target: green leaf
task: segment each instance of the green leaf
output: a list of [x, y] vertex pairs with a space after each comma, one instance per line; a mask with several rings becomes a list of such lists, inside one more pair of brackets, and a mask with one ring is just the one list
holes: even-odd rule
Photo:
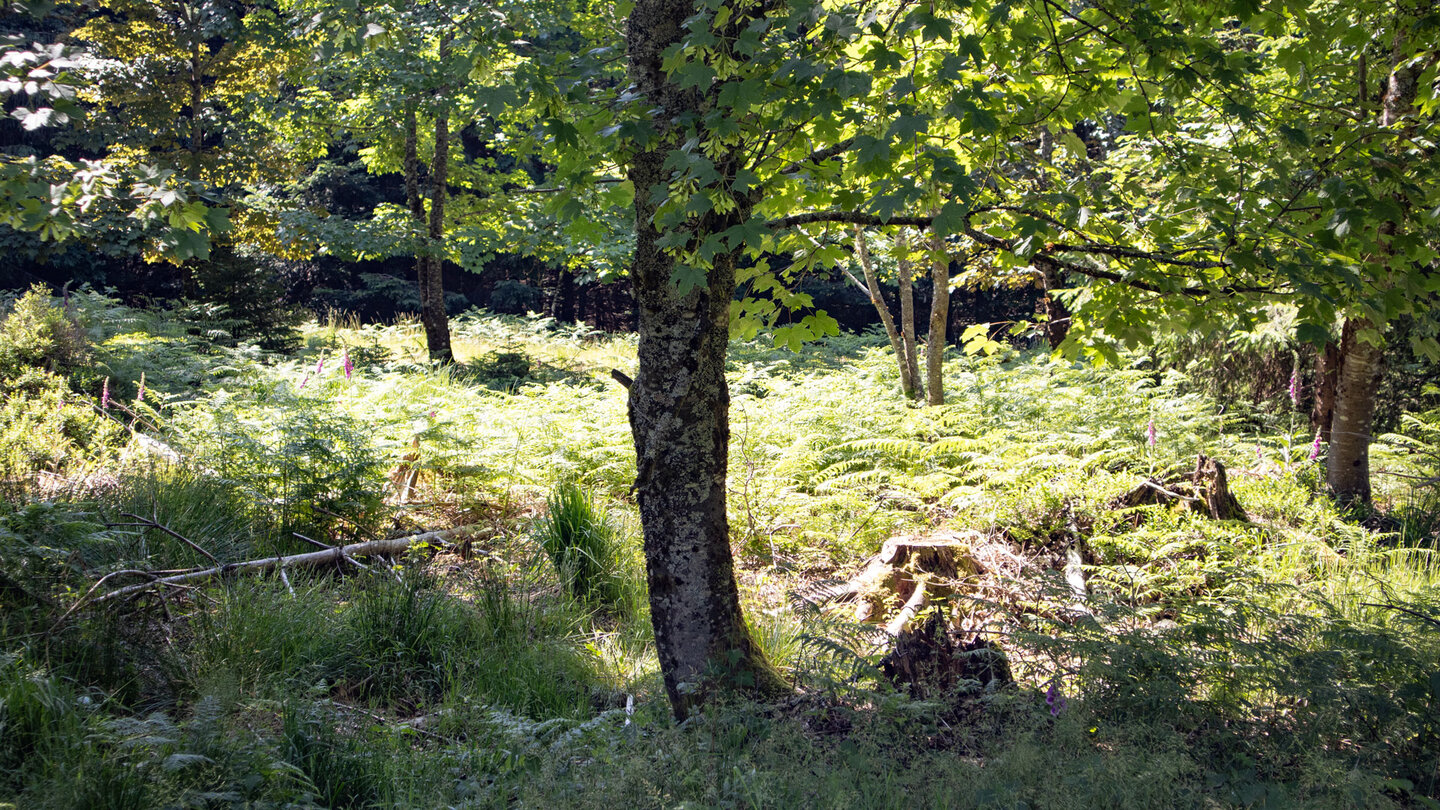
[[1303, 343], [1308, 343], [1317, 347], [1321, 348], [1332, 340], [1329, 331], [1323, 327], [1312, 323], [1303, 323], [1297, 326], [1296, 334], [1297, 340]]
[[708, 284], [708, 276], [706, 271], [702, 268], [681, 264], [677, 264], [671, 274], [670, 283], [676, 287], [680, 295], [687, 295], [696, 288], [704, 289]]

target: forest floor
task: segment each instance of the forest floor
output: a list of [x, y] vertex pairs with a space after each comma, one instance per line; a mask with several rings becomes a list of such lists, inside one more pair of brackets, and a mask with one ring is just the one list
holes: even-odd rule
[[[731, 533], [752, 632], [797, 691], [779, 703], [717, 702], [679, 726], [670, 719], [650, 638], [624, 393], [609, 370], [634, 371], [634, 340], [543, 320], [468, 314], [453, 321], [459, 367], [426, 364], [419, 325], [310, 324], [290, 352], [220, 347], [166, 316], [80, 293], [69, 304], [81, 330], [64, 391], [17, 380], [0, 419], [6, 449], [0, 540], [0, 808], [791, 807], [917, 808], [1440, 807], [1440, 417], [1421, 414], [1375, 444], [1377, 510], [1346, 513], [1325, 496], [1307, 420], [1290, 408], [1221, 407], [1139, 354], [1128, 368], [1097, 368], [1012, 349], [946, 363], [947, 406], [919, 408], [903, 400], [883, 336], [839, 336], [794, 353], [747, 342], [732, 346]], [[849, 604], [817, 604], [803, 595], [857, 573], [890, 537], [949, 538], [961, 560], [958, 574], [929, 577], [936, 599], [921, 612], [999, 645], [1012, 676], [896, 686], [881, 664], [891, 642]], [[156, 586], [158, 576], [425, 532], [441, 533], [405, 552]], [[1220, 519], [1178, 504], [1127, 499], [1146, 479], [1173, 489], [1204, 454], [1222, 461], [1245, 519]], [[871, 619], [891, 618], [905, 595], [880, 595]]]

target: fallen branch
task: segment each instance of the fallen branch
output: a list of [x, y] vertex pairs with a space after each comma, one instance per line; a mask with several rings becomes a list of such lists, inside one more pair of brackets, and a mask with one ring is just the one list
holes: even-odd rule
[[157, 586], [170, 586], [199, 582], [240, 573], [261, 573], [295, 567], [311, 567], [344, 561], [353, 556], [370, 556], [403, 553], [417, 543], [448, 542], [450, 538], [478, 529], [473, 525], [446, 530], [375, 541], [370, 541], [335, 547], [324, 550], [293, 555], [272, 557], [222, 565], [197, 571], [165, 577], [159, 577], [149, 582], [124, 587], [95, 598], [92, 603], [99, 603], [141, 592]]
[[149, 519], [132, 513], [122, 512], [119, 516], [135, 520], [137, 524], [108, 524], [112, 526], [136, 525], [156, 529], [176, 539], [202, 555], [216, 565], [221, 565], [220, 561], [209, 552], [198, 544], [155, 520]]

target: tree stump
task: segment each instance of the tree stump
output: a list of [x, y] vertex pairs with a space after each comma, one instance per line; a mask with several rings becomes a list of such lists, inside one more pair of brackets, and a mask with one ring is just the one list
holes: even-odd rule
[[[868, 560], [856, 574], [847, 581], [822, 582], [796, 594], [800, 600], [815, 604], [845, 601], [855, 603], [854, 620], [858, 622], [885, 622], [885, 632], [897, 638], [933, 600], [942, 599], [953, 594], [960, 579], [979, 573], [979, 568], [970, 555], [972, 541], [981, 539], [977, 532], [959, 533], [947, 532], [926, 536], [901, 536], [887, 539], [878, 554]], [[886, 621], [886, 615], [898, 600], [901, 608]]]
[[1248, 521], [1248, 515], [1228, 487], [1228, 478], [1223, 464], [1219, 460], [1202, 455], [1198, 456], [1196, 467], [1193, 472], [1170, 482], [1147, 479], [1117, 500], [1117, 507], [1136, 507], [1145, 505], [1182, 503], [1191, 511], [1209, 516], [1214, 519]]

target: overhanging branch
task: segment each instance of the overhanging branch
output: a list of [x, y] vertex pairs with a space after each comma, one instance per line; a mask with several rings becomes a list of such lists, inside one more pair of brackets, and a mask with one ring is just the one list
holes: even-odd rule
[[[1186, 286], [1169, 288], [1141, 279], [1131, 278], [1116, 272], [1088, 266], [1061, 258], [1059, 254], [1075, 254], [1134, 260], [1193, 269], [1225, 269], [1234, 265], [1222, 260], [1187, 259], [1177, 255], [1099, 243], [1078, 244], [1051, 242], [1030, 254], [1030, 259], [1046, 261], [1059, 268], [1088, 277], [1117, 283], [1157, 294], [1175, 293], [1195, 298], [1244, 294], [1273, 294], [1277, 292], [1273, 287], [1253, 285], [1228, 285], [1217, 288]], [[935, 216], [897, 216], [886, 219], [866, 212], [829, 210], [796, 214], [771, 220], [767, 225], [772, 230], [822, 223], [836, 223], [875, 227], [891, 226], [924, 228], [933, 227]], [[994, 206], [976, 209], [966, 214], [961, 233], [989, 249], [1015, 252], [1015, 241], [983, 232], [969, 224], [975, 214], [999, 210], [1013, 211], [1040, 218], [1053, 223], [1053, 219], [1042, 214], [1009, 206]]]

